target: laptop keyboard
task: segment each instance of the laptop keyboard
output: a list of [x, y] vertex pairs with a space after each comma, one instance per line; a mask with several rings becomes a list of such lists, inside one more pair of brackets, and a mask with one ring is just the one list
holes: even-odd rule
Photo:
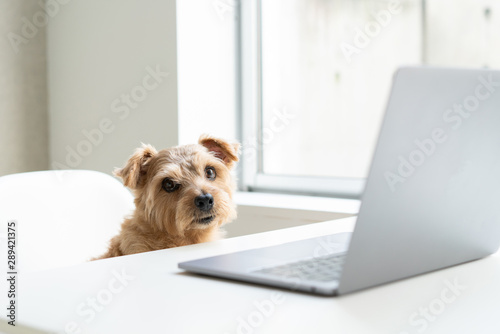
[[253, 271], [252, 273], [256, 273], [280, 277], [287, 278], [297, 278], [305, 280], [323, 282], [332, 281], [336, 281], [340, 278], [340, 274], [346, 257], [346, 253], [339, 254], [333, 254], [321, 257], [318, 257], [285, 264], [261, 269]]

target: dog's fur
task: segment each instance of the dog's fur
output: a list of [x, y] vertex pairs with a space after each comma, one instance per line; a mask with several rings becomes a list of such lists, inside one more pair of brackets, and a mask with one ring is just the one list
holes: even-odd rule
[[[215, 240], [223, 237], [222, 225], [231, 221], [236, 217], [236, 210], [231, 197], [236, 184], [230, 172], [238, 158], [239, 144], [231, 144], [223, 140], [209, 136], [202, 135], [198, 144], [181, 146], [165, 149], [158, 152], [150, 145], [144, 145], [135, 151], [123, 168], [115, 170], [115, 175], [123, 179], [124, 185], [132, 189], [135, 195], [135, 212], [123, 222], [120, 233], [111, 239], [108, 251], [101, 256], [93, 259], [101, 259], [174, 247]], [[202, 210], [195, 204], [195, 199], [202, 194], [211, 194], [213, 198], [213, 207], [209, 210]], [[167, 177], [179, 186], [175, 191], [167, 192], [163, 185]], [[215, 179], [210, 180], [206, 171], [206, 167], [214, 167], [216, 174]], [[200, 220], [209, 216], [213, 216], [213, 220], [207, 223]]]

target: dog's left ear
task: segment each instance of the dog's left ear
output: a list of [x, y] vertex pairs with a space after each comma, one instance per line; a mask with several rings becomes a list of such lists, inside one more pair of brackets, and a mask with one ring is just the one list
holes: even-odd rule
[[238, 143], [228, 143], [227, 141], [207, 135], [202, 135], [199, 139], [199, 144], [203, 146], [208, 149], [208, 151], [213, 153], [215, 157], [221, 159], [226, 165], [230, 170], [238, 159], [240, 144]]

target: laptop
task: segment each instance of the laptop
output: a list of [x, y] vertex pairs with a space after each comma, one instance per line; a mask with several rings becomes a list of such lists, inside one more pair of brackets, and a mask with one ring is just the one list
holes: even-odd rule
[[496, 252], [500, 244], [500, 71], [473, 69], [458, 69], [423, 67], [405, 67], [395, 73], [385, 115], [362, 198], [362, 202], [353, 233], [326, 235], [321, 237], [179, 263], [179, 267], [190, 272], [323, 295], [341, 295], [482, 258]]

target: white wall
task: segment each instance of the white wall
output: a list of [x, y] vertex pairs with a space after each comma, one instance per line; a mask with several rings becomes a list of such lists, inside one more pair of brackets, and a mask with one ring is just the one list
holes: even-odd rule
[[179, 122], [179, 144], [195, 143], [201, 133], [209, 133], [223, 138], [232, 139], [236, 138], [236, 111], [237, 95], [236, 58], [237, 8], [234, 0], [178, 0], [177, 5], [178, 62]]
[[15, 173], [48, 169], [47, 89], [46, 80], [46, 35], [44, 27], [27, 28], [28, 24], [32, 24], [33, 15], [43, 10], [37, 1], [20, 0], [16, 1], [0, 1], [0, 8], [0, 151], [0, 176]]
[[[47, 31], [50, 133], [50, 164], [52, 168], [90, 169], [110, 173], [114, 167], [122, 166], [134, 149], [143, 142], [150, 143], [159, 149], [178, 144], [177, 91], [176, 9], [175, 0], [158, 1], [154, 0], [74, 0], [60, 6], [58, 13], [51, 19]], [[149, 73], [158, 69], [162, 72], [169, 72], [168, 76], [160, 78], [156, 84]], [[125, 102], [126, 95], [132, 95], [131, 102]]]

